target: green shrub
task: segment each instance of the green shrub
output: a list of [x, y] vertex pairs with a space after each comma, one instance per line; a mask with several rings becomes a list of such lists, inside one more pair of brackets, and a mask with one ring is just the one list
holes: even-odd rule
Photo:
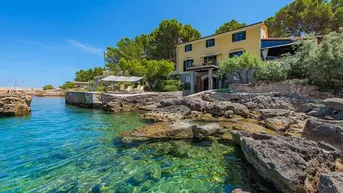
[[179, 91], [179, 88], [175, 85], [166, 85], [163, 90], [165, 92], [170, 92]]
[[45, 85], [43, 88], [43, 90], [51, 90], [55, 88], [50, 84], [49, 85]]
[[96, 89], [97, 92], [104, 92], [105, 89], [104, 86], [101, 85], [97, 87], [99, 88]]
[[158, 91], [165, 91], [165, 88], [168, 86], [173, 86], [177, 88], [176, 92], [177, 91], [182, 90], [184, 88], [184, 84], [181, 81], [177, 80], [161, 80], [163, 81], [159, 81], [156, 85], [155, 90]]
[[289, 66], [284, 63], [283, 63], [275, 61], [271, 62], [264, 62], [259, 65], [258, 69], [255, 74], [255, 76], [256, 80], [260, 80], [274, 82], [278, 82], [286, 80], [289, 70]]

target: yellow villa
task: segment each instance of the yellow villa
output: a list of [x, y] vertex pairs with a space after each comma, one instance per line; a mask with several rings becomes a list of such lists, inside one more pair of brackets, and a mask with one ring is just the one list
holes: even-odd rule
[[[240, 56], [243, 52], [248, 51], [254, 54], [259, 55], [266, 60], [276, 59], [285, 53], [293, 53], [292, 44], [294, 44], [294, 39], [290, 38], [268, 38], [268, 30], [266, 26], [263, 22], [260, 22], [230, 31], [205, 37], [189, 42], [183, 43], [178, 45], [176, 51], [176, 70], [179, 75], [181, 80], [184, 82], [190, 93], [221, 88], [223, 83], [216, 74], [216, 73], [219, 68], [219, 61], [223, 60], [228, 57]], [[245, 72], [247, 78], [246, 82], [251, 82], [252, 74], [255, 72]], [[236, 81], [235, 75], [227, 78], [231, 83]]]

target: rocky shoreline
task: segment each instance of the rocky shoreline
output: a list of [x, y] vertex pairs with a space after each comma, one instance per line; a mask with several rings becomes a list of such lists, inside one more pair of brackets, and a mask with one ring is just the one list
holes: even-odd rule
[[[311, 93], [315, 93], [321, 97], [317, 98], [306, 94], [306, 88], [299, 92], [248, 92], [221, 93], [215, 92], [205, 92], [185, 97], [178, 95], [133, 95], [128, 97], [108, 95], [101, 95], [100, 100], [104, 110], [116, 113], [125, 111], [138, 112], [142, 113], [142, 119], [155, 122], [132, 131], [120, 133], [124, 142], [154, 140], [202, 139], [213, 137], [223, 140], [227, 140], [241, 147], [246, 160], [257, 172], [262, 178], [271, 183], [281, 192], [343, 192], [343, 165], [341, 161], [343, 148], [343, 98], [325, 98], [323, 94], [316, 92], [311, 88]], [[244, 190], [234, 190], [238, 192]]]
[[295, 93], [290, 94], [272, 93], [231, 93], [227, 94], [211, 92], [206, 92], [193, 96], [163, 100], [152, 110], [141, 115], [143, 119], [153, 121], [157, 123], [138, 128], [131, 132], [121, 133], [124, 141], [148, 140], [161, 139], [169, 140], [182, 139], [199, 139], [213, 137], [232, 141], [241, 147], [246, 159], [264, 179], [272, 183], [276, 188], [285, 193], [296, 192], [343, 192], [341, 154], [343, 147], [343, 123], [341, 115], [343, 108], [343, 99], [335, 98], [321, 100], [308, 97]]
[[0, 117], [5, 116], [21, 116], [28, 115], [31, 113], [31, 109], [30, 107], [32, 99], [31, 96], [24, 94], [15, 94], [9, 93], [11, 94], [0, 94]]

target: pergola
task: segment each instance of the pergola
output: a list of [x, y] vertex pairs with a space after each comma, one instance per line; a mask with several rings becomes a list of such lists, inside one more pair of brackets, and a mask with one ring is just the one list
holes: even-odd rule
[[122, 83], [127, 82], [136, 82], [140, 81], [145, 77], [135, 77], [119, 76], [108, 76], [106, 77], [101, 79], [101, 81], [105, 82], [105, 87], [106, 87], [110, 84], [114, 82], [119, 82], [121, 83], [119, 87], [117, 88], [120, 90], [124, 90], [124, 84]]
[[144, 78], [142, 77], [134, 77], [118, 76], [110, 76], [106, 77], [100, 80], [107, 82], [136, 82], [141, 80], [142, 79]]

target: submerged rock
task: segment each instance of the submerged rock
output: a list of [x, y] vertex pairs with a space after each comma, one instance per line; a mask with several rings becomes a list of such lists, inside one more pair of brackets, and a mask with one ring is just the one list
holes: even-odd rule
[[0, 94], [0, 116], [21, 116], [30, 114], [31, 110], [30, 107], [32, 99], [29, 95], [23, 94]]
[[161, 122], [155, 123], [151, 125], [146, 125], [142, 127], [134, 129], [132, 132], [122, 132], [121, 135], [123, 140], [128, 141], [144, 140], [155, 139], [183, 139], [200, 138], [204, 138], [216, 133], [221, 129], [220, 125], [216, 123], [211, 123], [203, 125], [196, 124], [188, 121], [179, 120], [173, 123], [167, 122]]
[[246, 159], [257, 171], [262, 177], [271, 182], [281, 191], [286, 193], [301, 192], [315, 192], [319, 190], [317, 186], [319, 176], [323, 173], [331, 172], [335, 171], [335, 160], [340, 157], [340, 151], [326, 143], [310, 141], [305, 139], [291, 137], [273, 136], [262, 134], [253, 134], [249, 132], [241, 132], [233, 131], [233, 139], [240, 144]]
[[232, 193], [250, 193], [245, 191], [244, 191], [238, 188], [234, 190], [233, 189]]
[[319, 181], [319, 193], [343, 193], [343, 173], [341, 172], [334, 172], [330, 173], [326, 173], [321, 175]]

